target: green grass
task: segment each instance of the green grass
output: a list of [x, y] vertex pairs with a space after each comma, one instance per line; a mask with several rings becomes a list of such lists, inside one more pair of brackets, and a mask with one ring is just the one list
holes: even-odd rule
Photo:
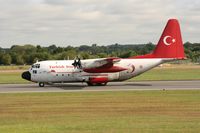
[[66, 132], [75, 133], [81, 132], [82, 133], [118, 133], [149, 132], [153, 133], [157, 132], [168, 133], [174, 133], [179, 132], [184, 133], [193, 132], [195, 133], [200, 131], [200, 90], [191, 90], [189, 91], [142, 91], [120, 92], [88, 92], [66, 93], [42, 93], [10, 94], [0, 94], [0, 132], [5, 133], [62, 133]]
[[200, 78], [200, 67], [195, 68], [189, 67], [185, 67], [185, 69], [183, 65], [183, 68], [178, 67], [176, 68], [156, 68], [144, 73], [137, 77], [133, 78], [130, 80], [128, 81], [134, 81], [134, 80], [138, 81], [143, 80], [199, 80]]
[[0, 72], [0, 84], [14, 84], [27, 83], [31, 83], [21, 78], [21, 73], [23, 72]]
[[17, 66], [16, 65], [12, 66], [0, 66], [0, 70], [26, 70], [31, 66], [25, 65], [21, 65]]

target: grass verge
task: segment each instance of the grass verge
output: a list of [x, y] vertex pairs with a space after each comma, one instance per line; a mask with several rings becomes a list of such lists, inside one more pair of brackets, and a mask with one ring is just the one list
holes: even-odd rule
[[22, 71], [13, 72], [7, 71], [9, 72], [3, 71], [1, 72], [0, 73], [0, 84], [16, 84], [27, 83], [31, 83], [21, 78]]
[[26, 70], [31, 66], [25, 65], [21, 65], [17, 66], [15, 65], [13, 66], [0, 66], [0, 71], [5, 70]]
[[38, 93], [30, 94], [32, 93], [22, 94], [0, 94], [0, 131], [8, 133], [33, 133], [37, 132], [42, 133], [61, 133], [65, 132], [76, 133], [78, 132], [85, 133], [97, 132], [95, 133], [110, 132], [120, 133], [125, 132], [160, 132], [164, 133], [183, 132], [200, 132], [200, 91], [196, 90], [184, 91], [144, 91], [122, 92], [89, 92], [67, 93]]
[[166, 67], [162, 68], [162, 67], [155, 68], [149, 71], [144, 73], [137, 77], [133, 78], [130, 80], [128, 81], [134, 81], [134, 80], [138, 81], [153, 80], [199, 80], [200, 78], [200, 67], [187, 67], [181, 66], [183, 67]]

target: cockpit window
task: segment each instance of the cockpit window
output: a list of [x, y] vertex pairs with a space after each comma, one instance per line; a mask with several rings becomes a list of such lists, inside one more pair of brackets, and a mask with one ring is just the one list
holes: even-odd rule
[[33, 67], [31, 68], [40, 68], [40, 64], [35, 64], [31, 66]]
[[33, 74], [37, 74], [37, 70], [33, 70]]

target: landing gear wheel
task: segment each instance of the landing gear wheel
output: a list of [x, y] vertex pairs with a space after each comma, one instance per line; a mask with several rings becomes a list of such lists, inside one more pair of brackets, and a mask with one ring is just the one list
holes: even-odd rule
[[88, 86], [106, 86], [107, 85], [107, 81], [106, 83], [93, 83], [87, 82]]
[[108, 84], [106, 83], [97, 83], [96, 86], [106, 86]]
[[39, 85], [39, 87], [44, 87], [46, 85], [42, 82], [40, 82]]
[[107, 81], [106, 83], [102, 83], [102, 86], [106, 86], [107, 85]]
[[94, 86], [94, 84], [89, 82], [87, 82], [87, 85], [90, 86]]
[[96, 83], [95, 86], [102, 86], [102, 83]]

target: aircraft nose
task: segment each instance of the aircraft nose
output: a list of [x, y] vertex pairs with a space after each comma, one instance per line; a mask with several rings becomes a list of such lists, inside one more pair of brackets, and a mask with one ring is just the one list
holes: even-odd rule
[[27, 80], [30, 81], [31, 79], [31, 73], [28, 71], [24, 71], [26, 72], [23, 72], [21, 76], [22, 76], [22, 78]]

